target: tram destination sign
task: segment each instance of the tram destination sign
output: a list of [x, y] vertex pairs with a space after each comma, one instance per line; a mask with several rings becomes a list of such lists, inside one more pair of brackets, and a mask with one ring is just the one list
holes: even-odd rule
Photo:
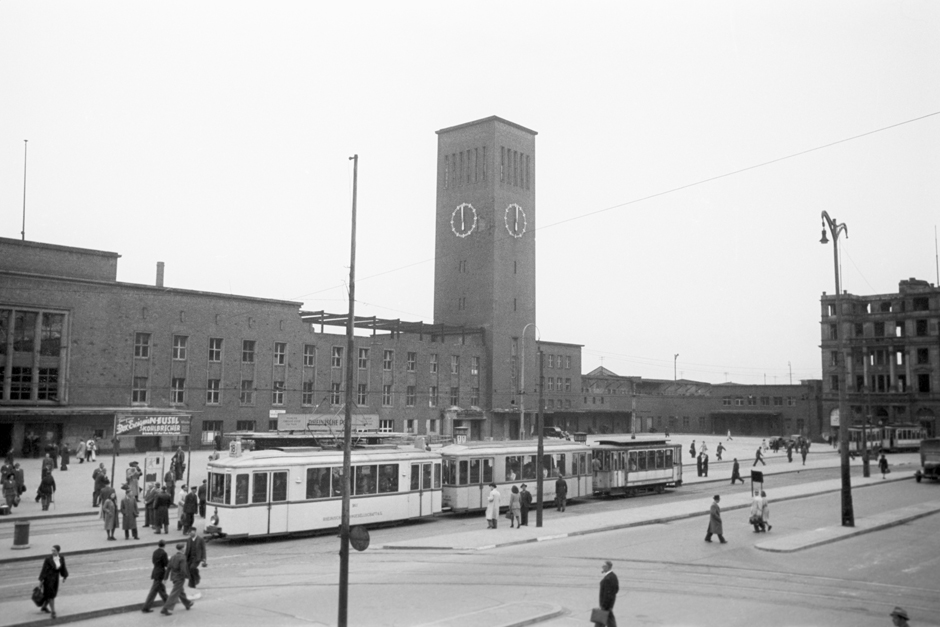
[[[344, 428], [346, 417], [342, 414], [291, 414], [285, 413], [277, 416], [277, 431], [294, 431], [320, 433], [332, 433], [341, 432]], [[375, 414], [354, 414], [352, 418], [352, 431], [377, 431], [379, 426], [379, 416]]]
[[182, 436], [190, 434], [191, 422], [191, 416], [187, 415], [174, 416], [162, 415], [118, 415], [116, 419], [116, 437], [159, 436]]

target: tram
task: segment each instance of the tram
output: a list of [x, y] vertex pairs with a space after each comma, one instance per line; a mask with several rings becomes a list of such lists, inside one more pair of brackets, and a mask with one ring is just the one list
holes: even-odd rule
[[571, 499], [592, 495], [591, 449], [586, 444], [553, 440], [543, 442], [543, 456], [541, 464], [537, 463], [537, 445], [535, 441], [473, 442], [445, 446], [440, 451], [443, 467], [442, 509], [458, 512], [486, 509], [490, 489], [488, 484], [496, 483], [500, 493], [502, 506], [509, 506], [511, 487], [527, 483], [530, 492], [535, 495], [536, 472], [540, 465], [543, 476], [543, 503], [555, 499], [557, 478], [563, 475], [568, 486], [567, 497]]
[[[245, 453], [210, 461], [208, 465], [208, 504], [218, 512], [220, 532], [229, 538], [266, 536], [335, 528], [341, 525], [343, 452], [306, 447], [286, 447]], [[352, 490], [350, 505], [350, 521], [354, 524], [372, 524], [421, 518], [440, 514], [442, 501], [440, 455], [419, 449], [356, 449], [351, 452]]]
[[884, 431], [882, 427], [869, 426], [864, 428], [849, 426], [848, 431], [849, 452], [860, 453], [864, 451], [867, 443], [867, 447], [870, 452], [874, 453], [880, 450], [883, 445]]
[[595, 495], [606, 496], [618, 494], [630, 496], [648, 492], [663, 493], [667, 487], [677, 487], [682, 485], [682, 476], [681, 445], [668, 443], [667, 439], [643, 437], [631, 440], [628, 435], [621, 438], [608, 438], [596, 440], [592, 443], [593, 469], [593, 491]]
[[921, 425], [907, 424], [898, 424], [894, 425], [888, 425], [883, 428], [882, 448], [887, 451], [916, 451], [920, 449], [921, 441], [927, 438], [926, 430]]

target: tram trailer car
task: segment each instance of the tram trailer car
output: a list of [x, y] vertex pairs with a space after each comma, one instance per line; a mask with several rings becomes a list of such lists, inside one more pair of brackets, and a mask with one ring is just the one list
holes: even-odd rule
[[667, 487], [677, 487], [682, 485], [682, 447], [678, 444], [671, 444], [663, 438], [646, 438], [630, 439], [626, 437], [596, 440], [592, 445], [594, 476], [593, 493], [600, 496], [621, 495], [633, 496], [642, 493], [663, 493]]
[[894, 452], [907, 450], [912, 452], [920, 449], [921, 441], [927, 437], [925, 429], [919, 425], [907, 424], [898, 424], [896, 425], [888, 425], [883, 428], [884, 432], [883, 437], [882, 450]]
[[921, 469], [916, 470], [915, 477], [918, 484], [925, 477], [935, 480], [940, 480], [940, 438], [923, 439], [920, 444], [920, 451]]
[[[208, 503], [218, 514], [220, 531], [228, 538], [267, 536], [336, 528], [341, 524], [343, 452], [302, 447], [247, 452], [241, 455], [208, 462]], [[354, 449], [351, 454], [351, 479], [350, 524], [373, 524], [422, 518], [440, 513], [442, 501], [440, 455], [422, 450], [388, 448], [384, 449]]]
[[[511, 488], [526, 483], [529, 491], [536, 497], [537, 444], [533, 441], [484, 442], [448, 445], [440, 449], [443, 465], [443, 509], [455, 512], [481, 510], [487, 508], [490, 483], [496, 483], [500, 496], [501, 506], [509, 506]], [[546, 440], [543, 444], [542, 470], [543, 474], [543, 503], [554, 501], [556, 493], [556, 480], [563, 474], [568, 487], [567, 498], [572, 499], [592, 495], [591, 449], [587, 445], [568, 441]]]

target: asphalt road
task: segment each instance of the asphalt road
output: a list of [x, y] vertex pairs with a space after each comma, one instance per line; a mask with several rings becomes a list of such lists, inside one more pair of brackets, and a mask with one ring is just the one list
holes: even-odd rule
[[[621, 625], [871, 625], [890, 625], [887, 614], [896, 604], [907, 608], [922, 626], [925, 617], [940, 616], [940, 526], [935, 516], [860, 537], [791, 554], [768, 553], [756, 550], [742, 511], [725, 514], [727, 545], [703, 543], [705, 517], [479, 552], [371, 550], [351, 557], [350, 616], [351, 625], [419, 625], [433, 615], [456, 616], [511, 602], [553, 604], [566, 612], [543, 625], [584, 625], [596, 598], [601, 561], [612, 558], [622, 584], [616, 612]], [[312, 537], [209, 545], [209, 567], [203, 571], [204, 591], [193, 612], [179, 613], [165, 622], [197, 622], [201, 625], [249, 625], [336, 624], [338, 543], [333, 533]], [[142, 598], [148, 586], [151, 547], [71, 557], [67, 594], [99, 593], [106, 590], [139, 590]], [[839, 498], [832, 494], [772, 504], [773, 533], [786, 533], [789, 526], [802, 528], [838, 524]], [[919, 502], [927, 490], [936, 499], [936, 486], [907, 481], [853, 491], [856, 516]], [[480, 515], [454, 516], [371, 531], [373, 546], [423, 535], [452, 533], [481, 525]], [[700, 499], [716, 490], [714, 484], [688, 485], [665, 495], [578, 502], [565, 515], [647, 505], [666, 499]], [[26, 597], [38, 573], [36, 563], [6, 564], [0, 573], [0, 600]], [[772, 499], [774, 485], [836, 477], [839, 469], [822, 469], [772, 477], [766, 488]], [[95, 625], [126, 625], [127, 615], [95, 619]]]

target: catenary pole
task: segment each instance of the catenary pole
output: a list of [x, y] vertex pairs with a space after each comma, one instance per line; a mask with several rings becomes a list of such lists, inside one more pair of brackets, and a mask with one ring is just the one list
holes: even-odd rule
[[358, 154], [349, 158], [354, 162], [351, 231], [349, 297], [349, 312], [346, 331], [347, 343], [345, 377], [345, 400], [342, 509], [341, 523], [340, 571], [339, 592], [338, 627], [347, 627], [349, 556], [349, 533], [351, 478], [351, 429], [353, 394], [352, 384], [354, 371], [353, 367], [355, 295], [356, 220]]
[[544, 436], [543, 386], [543, 354], [541, 348], [538, 349], [539, 376], [538, 391], [539, 389], [538, 404], [537, 433], [538, 437], [536, 469], [537, 479], [537, 496], [536, 527], [542, 527], [543, 499], [543, 492]]

